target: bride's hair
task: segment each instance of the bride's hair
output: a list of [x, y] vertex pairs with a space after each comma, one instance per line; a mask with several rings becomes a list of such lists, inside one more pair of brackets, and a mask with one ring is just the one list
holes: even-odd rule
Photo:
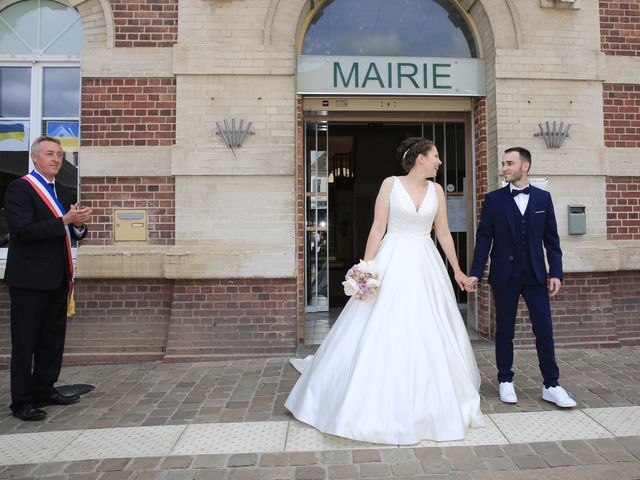
[[397, 158], [400, 162], [405, 173], [408, 173], [414, 165], [417, 157], [420, 154], [426, 155], [435, 145], [433, 141], [418, 137], [411, 137], [404, 140], [397, 149]]

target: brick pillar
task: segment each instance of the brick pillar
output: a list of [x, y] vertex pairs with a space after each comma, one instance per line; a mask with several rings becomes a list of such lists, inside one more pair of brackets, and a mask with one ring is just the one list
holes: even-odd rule
[[[476, 216], [479, 221], [480, 214], [484, 199], [488, 191], [488, 148], [487, 125], [487, 115], [486, 98], [480, 97], [474, 100], [473, 110], [475, 131], [474, 131], [476, 155], [475, 161], [476, 177], [476, 196], [477, 200], [476, 209]], [[489, 285], [486, 280], [487, 276], [487, 269], [482, 279], [477, 294], [478, 334], [486, 338], [491, 338], [495, 333], [495, 313], [492, 307], [492, 302]], [[471, 237], [471, 241], [475, 242], [475, 238]]]

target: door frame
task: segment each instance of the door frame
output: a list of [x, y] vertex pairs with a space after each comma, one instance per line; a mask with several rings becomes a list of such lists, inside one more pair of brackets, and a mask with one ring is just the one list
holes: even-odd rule
[[[298, 295], [298, 342], [304, 345], [304, 318], [306, 302], [306, 201], [306, 163], [305, 126], [307, 121], [338, 122], [342, 121], [397, 122], [445, 122], [450, 121], [463, 122], [465, 130], [465, 153], [466, 183], [467, 235], [466, 249], [467, 263], [463, 268], [468, 272], [473, 257], [475, 230], [477, 222], [476, 201], [475, 129], [473, 110], [473, 97], [426, 97], [316, 96], [298, 96], [296, 133], [298, 137], [296, 142], [297, 174], [296, 183], [298, 190], [296, 194], [298, 216], [297, 237], [296, 242], [298, 287], [302, 289]], [[467, 326], [478, 330], [477, 300], [475, 295], [467, 295]]]

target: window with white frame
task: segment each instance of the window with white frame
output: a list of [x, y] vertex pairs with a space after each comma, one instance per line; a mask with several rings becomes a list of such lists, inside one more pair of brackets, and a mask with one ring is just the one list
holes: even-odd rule
[[77, 11], [61, 2], [46, 0], [32, 0], [12, 2], [0, 0], [0, 247], [7, 247], [9, 242], [8, 230], [3, 207], [5, 190], [9, 182], [26, 174], [33, 168], [29, 154], [30, 145], [39, 135], [48, 135], [61, 139], [65, 162], [56, 180], [77, 193], [78, 189], [78, 163], [80, 100], [80, 61], [83, 42], [82, 22]]

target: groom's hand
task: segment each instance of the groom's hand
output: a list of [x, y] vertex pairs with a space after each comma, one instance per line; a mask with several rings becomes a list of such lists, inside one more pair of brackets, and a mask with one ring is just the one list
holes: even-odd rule
[[469, 278], [468, 276], [468, 281], [465, 287], [466, 290], [470, 292], [476, 292], [479, 279], [478, 278], [474, 276], [470, 276]]
[[561, 285], [561, 280], [558, 278], [551, 277], [553, 278], [550, 278], [549, 287], [549, 291], [550, 297], [552, 297], [556, 295], [560, 289]]

